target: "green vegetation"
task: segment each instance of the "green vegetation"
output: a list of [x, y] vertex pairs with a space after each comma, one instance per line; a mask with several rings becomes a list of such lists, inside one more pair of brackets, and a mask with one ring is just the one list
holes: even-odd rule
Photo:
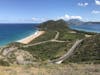
[[[100, 59], [100, 53], [99, 55], [100, 51], [99, 53], [100, 47], [100, 43], [97, 43], [100, 41], [99, 37], [100, 39], [100, 35], [99, 34], [97, 39], [97, 35], [96, 37], [94, 33], [81, 32], [72, 30], [71, 30], [67, 27], [68, 25], [65, 21], [61, 20], [57, 21], [53, 21], [52, 20], [45, 22], [41, 24], [40, 23], [39, 29], [41, 30], [45, 30], [46, 32], [45, 34], [34, 40], [30, 43], [30, 44], [39, 42], [44, 41], [50, 40], [55, 37], [56, 33], [57, 30], [59, 32], [59, 36], [57, 40], [67, 41], [63, 43], [51, 42], [46, 43], [35, 46], [31, 46], [26, 48], [21, 48], [24, 50], [28, 51], [39, 61], [43, 61], [50, 60], [58, 58], [67, 52], [72, 46], [77, 39], [84, 39], [84, 42], [76, 49], [74, 54], [71, 56], [73, 57], [71, 57], [64, 62], [64, 63], [73, 62], [83, 62], [93, 60], [92, 62], [98, 59], [99, 61]], [[93, 35], [93, 37], [87, 38], [85, 38], [86, 33], [88, 35]], [[76, 33], [71, 33], [69, 32], [73, 31]]]
[[[70, 62], [74, 63], [72, 62], [78, 63], [87, 62], [100, 63], [100, 34], [92, 33], [83, 32], [79, 31], [72, 30], [68, 28], [68, 24], [64, 21], [63, 20], [53, 21], [52, 20], [42, 23], [38, 26], [39, 30], [42, 30], [46, 32], [41, 36], [37, 38], [31, 42], [27, 45], [25, 45], [17, 43], [12, 43], [7, 46], [9, 47], [13, 47], [11, 46], [18, 47], [18, 49], [26, 51], [30, 53], [31, 55], [32, 53], [33, 58], [37, 59], [34, 61], [37, 62], [45, 62], [45, 63], [49, 61], [49, 60], [53, 60], [58, 58], [60, 57], [69, 51], [69, 50], [73, 45], [77, 39], [84, 39], [84, 40], [75, 50], [72, 56], [68, 58], [68, 59], [64, 61], [65, 64]], [[57, 31], [59, 34], [55, 40], [55, 36], [57, 35]], [[91, 35], [91, 37], [86, 37], [86, 35]], [[47, 41], [49, 42], [41, 43], [45, 41]], [[39, 43], [41, 44], [33, 45], [37, 43]], [[24, 47], [25, 46], [27, 47]]]
[[67, 23], [63, 20], [53, 21], [54, 20], [51, 20], [44, 22], [39, 25], [39, 29], [41, 30], [50, 31], [57, 31], [55, 30], [60, 31], [68, 31], [70, 29], [67, 27]]
[[75, 40], [80, 38], [80, 39], [84, 37], [84, 34], [80, 33], [82, 34], [78, 33], [74, 34], [73, 33], [69, 33], [70, 30], [69, 29], [67, 26], [67, 23], [65, 21], [61, 20], [57, 21], [48, 21], [41, 24], [40, 25], [39, 29], [41, 30], [45, 30], [47, 32], [41, 36], [38, 38], [37, 38], [30, 43], [31, 44], [44, 41], [50, 40], [54, 38], [56, 34], [56, 31], [58, 31], [60, 35], [59, 36], [57, 40], [67, 41], [63, 43], [53, 42], [49, 42], [42, 44], [34, 46], [32, 46], [25, 48], [20, 48], [27, 51], [28, 51], [39, 61], [43, 61], [55, 59], [61, 56], [68, 51], [68, 48], [69, 50]]
[[62, 34], [62, 31], [59, 37], [60, 40], [67, 40], [72, 41], [77, 39], [81, 39], [85, 37], [83, 33], [79, 34], [81, 33], [73, 33], [63, 32]]
[[49, 42], [51, 43], [40, 44], [42, 45], [33, 46], [25, 48], [23, 49], [29, 51], [33, 56], [37, 58], [38, 61], [39, 59], [43, 61], [50, 59], [57, 58], [56, 56], [59, 54], [57, 53], [64, 52], [62, 51], [66, 52], [66, 44], [68, 43], [61, 43]]
[[6, 61], [0, 60], [0, 65], [5, 66], [9, 66], [9, 63]]
[[[42, 44], [34, 46], [30, 46], [26, 48], [22, 48], [23, 50], [28, 51], [38, 60], [36, 61], [43, 61], [50, 60], [58, 58], [67, 52], [72, 46], [77, 39], [83, 39], [85, 38], [85, 34], [88, 34], [84, 32], [80, 32], [71, 30], [67, 27], [68, 25], [65, 21], [61, 20], [55, 21], [50, 21], [52, 20], [45, 22], [41, 24], [40, 24], [39, 28], [40, 30], [44, 30], [47, 32], [38, 38], [32, 41], [30, 44], [36, 43], [44, 41], [50, 40], [54, 38], [56, 34], [56, 30], [57, 31], [59, 32], [59, 36], [57, 40], [67, 41], [63, 43], [51, 42], [49, 42]], [[72, 61], [74, 62], [74, 60], [70, 60], [72, 59], [68, 60], [68, 61], [66, 59], [67, 63], [69, 61]], [[76, 33], [71, 33], [72, 31]], [[81, 59], [76, 59], [79, 60]]]
[[81, 47], [78, 47], [74, 53], [69, 59], [69, 60], [66, 61], [77, 62], [84, 62], [84, 61], [88, 63], [92, 63], [90, 62], [96, 63], [100, 63], [100, 35], [99, 34], [92, 37], [88, 38], [86, 38], [80, 46]]

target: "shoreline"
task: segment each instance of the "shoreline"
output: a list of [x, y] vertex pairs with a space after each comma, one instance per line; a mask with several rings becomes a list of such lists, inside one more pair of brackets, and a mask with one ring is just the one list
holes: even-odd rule
[[45, 31], [37, 31], [33, 34], [31, 34], [31, 35], [24, 38], [20, 40], [16, 41], [16, 42], [24, 44], [27, 44], [31, 42], [31, 41], [45, 33]]

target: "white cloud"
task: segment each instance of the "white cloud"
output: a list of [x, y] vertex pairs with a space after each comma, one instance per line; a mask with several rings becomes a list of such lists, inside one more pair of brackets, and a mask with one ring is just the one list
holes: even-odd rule
[[100, 14], [100, 11], [94, 10], [93, 9], [92, 14]]
[[67, 14], [61, 17], [56, 18], [58, 19], [62, 19], [66, 20], [73, 19], [82, 19], [82, 17], [80, 16], [71, 16]]
[[82, 19], [82, 17], [80, 16], [72, 16], [69, 18], [76, 19]]
[[37, 18], [33, 17], [32, 20], [34, 21], [39, 20]]
[[100, 0], [95, 0], [96, 5], [100, 5]]
[[78, 7], [79, 6], [85, 7], [89, 5], [89, 4], [85, 2], [86, 3], [78, 3]]
[[32, 21], [37, 22], [42, 22], [48, 20], [47, 18], [37, 18], [33, 17], [32, 20]]

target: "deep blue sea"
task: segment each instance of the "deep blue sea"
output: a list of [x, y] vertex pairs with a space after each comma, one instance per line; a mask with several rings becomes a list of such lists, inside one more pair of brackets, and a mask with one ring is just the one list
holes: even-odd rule
[[32, 24], [28, 23], [30, 24], [0, 24], [0, 46], [2, 46], [12, 42], [14, 42], [21, 39], [26, 37], [36, 32], [37, 30], [35, 26], [38, 24]]
[[82, 25], [69, 25], [69, 28], [76, 30], [82, 31], [91, 32], [100, 33], [100, 24], [87, 24], [89, 25], [84, 24]]

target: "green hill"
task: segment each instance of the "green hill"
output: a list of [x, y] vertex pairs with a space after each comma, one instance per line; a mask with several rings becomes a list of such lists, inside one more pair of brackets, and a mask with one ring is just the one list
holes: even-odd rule
[[54, 31], [58, 30], [62, 31], [62, 29], [65, 30], [69, 29], [68, 28], [67, 24], [64, 20], [52, 21], [54, 20], [51, 20], [44, 22], [39, 25], [39, 28], [42, 30], [50, 31], [48, 30], [52, 31], [50, 30]]

